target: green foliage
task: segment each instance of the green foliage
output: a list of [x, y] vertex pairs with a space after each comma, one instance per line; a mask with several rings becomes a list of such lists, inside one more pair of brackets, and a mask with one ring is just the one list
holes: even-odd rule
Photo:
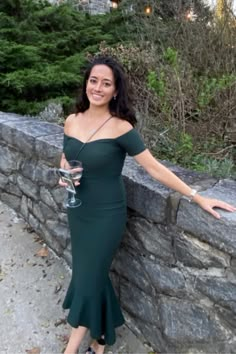
[[76, 91], [82, 80], [82, 72], [87, 60], [87, 53], [95, 53], [101, 41], [105, 41], [109, 44], [114, 44], [126, 33], [121, 29], [122, 15], [118, 12], [113, 14], [92, 16], [76, 10], [69, 4], [64, 4], [53, 6], [46, 1], [24, 0], [6, 0], [0, 4], [0, 92], [1, 99], [0, 110], [26, 114], [36, 114], [51, 101], [57, 101], [62, 102], [66, 115], [69, 111]]
[[165, 51], [164, 49], [163, 56], [164, 60], [168, 63], [174, 68], [178, 67], [177, 66], [177, 60], [178, 56], [177, 58], [178, 52], [174, 48], [168, 47], [167, 47]]
[[163, 98], [164, 97], [166, 93], [165, 84], [165, 75], [163, 71], [160, 71], [159, 76], [158, 78], [157, 75], [155, 71], [149, 71], [148, 74], [148, 88], [152, 90], [161, 98]]
[[205, 158], [203, 161], [205, 166], [204, 170], [211, 175], [221, 178], [231, 177], [232, 178], [236, 178], [236, 172], [235, 165], [232, 159], [228, 159], [226, 158], [223, 160], [219, 160], [212, 158]]
[[235, 83], [236, 83], [236, 75], [234, 74], [230, 74], [226, 75], [222, 75], [221, 77], [217, 78], [201, 77], [198, 81], [199, 90], [198, 95], [198, 104], [200, 109], [206, 107], [211, 101], [215, 96], [217, 92], [224, 90], [229, 87]]
[[201, 172], [205, 172], [212, 176], [219, 178], [227, 178], [225, 177], [236, 179], [236, 167], [231, 154], [226, 158], [223, 159], [214, 157], [214, 153], [212, 153], [216, 148], [221, 146], [221, 142], [217, 141], [214, 139], [207, 141], [201, 145], [194, 144], [193, 137], [187, 133], [177, 133], [170, 129], [167, 133], [159, 136], [159, 141], [153, 149], [155, 155], [160, 159], [172, 161], [173, 163]]
[[[192, 136], [186, 133], [175, 133], [170, 140], [169, 136], [161, 135], [155, 152], [158, 157], [162, 159], [166, 159], [170, 160], [175, 163], [179, 164], [188, 168], [191, 164], [191, 160], [193, 155], [194, 150], [194, 146]], [[171, 133], [174, 134], [174, 132]]]
[[192, 136], [186, 133], [181, 133], [179, 137], [179, 139], [176, 145], [176, 150], [175, 152], [177, 161], [185, 165], [189, 162], [192, 156], [193, 150], [193, 141]]
[[[235, 133], [234, 115], [236, 103], [236, 69], [235, 65], [236, 49], [236, 27], [226, 23], [223, 27], [216, 23], [210, 10], [203, 5], [202, 1], [188, 1], [172, 2], [151, 0], [147, 3], [152, 7], [152, 13], [146, 17], [144, 13], [145, 0], [137, 0], [134, 5], [133, 0], [123, 0], [121, 4], [127, 12], [132, 2], [132, 11], [126, 19], [127, 34], [133, 41], [132, 52], [129, 45], [119, 45], [112, 51], [125, 66], [134, 91], [135, 102], [140, 118], [139, 126], [149, 147], [155, 154], [157, 158], [170, 160], [175, 163], [201, 171], [207, 171], [211, 174], [218, 175], [216, 165], [223, 175], [235, 176], [235, 168], [232, 163], [235, 159]], [[186, 11], [192, 8], [197, 16], [192, 22], [186, 19]], [[107, 48], [107, 53], [112, 52]]]

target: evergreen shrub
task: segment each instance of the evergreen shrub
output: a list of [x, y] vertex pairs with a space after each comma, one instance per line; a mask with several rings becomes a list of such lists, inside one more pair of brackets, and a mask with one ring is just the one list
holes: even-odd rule
[[99, 42], [104, 41], [109, 44], [115, 44], [122, 34], [122, 28], [118, 35], [117, 28], [122, 20], [119, 13], [91, 16], [86, 13], [77, 11], [73, 6], [67, 3], [55, 6], [46, 1], [36, 0], [4, 0], [0, 5], [0, 94], [1, 98], [0, 105], [0, 110], [33, 115], [37, 115], [50, 102], [54, 101], [62, 104], [66, 116], [73, 105], [77, 90], [81, 83], [83, 69], [87, 59], [87, 52], [92, 53], [98, 50]]

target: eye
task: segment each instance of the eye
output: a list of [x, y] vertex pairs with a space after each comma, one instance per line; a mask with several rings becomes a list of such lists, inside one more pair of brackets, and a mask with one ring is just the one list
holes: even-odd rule
[[105, 87], [110, 87], [112, 85], [110, 83], [106, 82], [104, 84]]
[[97, 83], [96, 82], [96, 79], [92, 78], [88, 80], [90, 81], [89, 82], [93, 84]]

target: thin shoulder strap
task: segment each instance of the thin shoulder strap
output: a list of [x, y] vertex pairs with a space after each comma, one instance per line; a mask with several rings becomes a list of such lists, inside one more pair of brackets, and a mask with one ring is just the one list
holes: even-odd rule
[[88, 143], [95, 134], [113, 117], [112, 115], [111, 115], [108, 119], [104, 120], [106, 121], [104, 122], [91, 134], [87, 140], [83, 143], [78, 152], [75, 160], [77, 160], [78, 156], [84, 147], [85, 147], [86, 143]]

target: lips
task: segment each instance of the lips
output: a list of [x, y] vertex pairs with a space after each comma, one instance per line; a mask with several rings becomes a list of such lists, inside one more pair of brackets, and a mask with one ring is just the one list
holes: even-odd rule
[[102, 95], [94, 94], [92, 94], [93, 99], [98, 100], [102, 99], [104, 97]]

